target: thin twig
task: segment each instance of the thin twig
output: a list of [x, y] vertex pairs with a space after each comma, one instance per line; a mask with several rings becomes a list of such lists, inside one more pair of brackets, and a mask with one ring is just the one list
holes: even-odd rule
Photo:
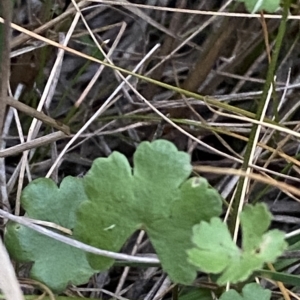
[[21, 290], [16, 277], [15, 272], [13, 268], [8, 254], [5, 247], [4, 246], [1, 239], [0, 240], [0, 259], [1, 263], [0, 278], [0, 288], [3, 292], [7, 300], [24, 300]]
[[67, 237], [47, 229], [41, 226], [37, 225], [23, 217], [16, 216], [5, 211], [0, 208], [0, 216], [1, 216], [19, 224], [23, 225], [40, 233], [56, 240], [74, 247], [90, 253], [103, 256], [114, 259], [123, 260], [130, 262], [150, 264], [158, 264], [160, 263], [157, 258], [149, 257], [137, 257], [130, 255], [118, 253], [113, 252], [99, 249], [95, 247], [90, 246], [81, 242]]
[[[0, 14], [6, 17], [4, 25], [0, 25], [0, 60], [1, 58], [0, 67], [0, 149], [4, 147], [3, 140], [3, 129], [6, 112], [6, 99], [8, 92], [8, 83], [10, 71], [10, 36], [11, 28], [10, 30], [12, 14], [11, 9], [11, 0], [4, 0], [0, 2]], [[5, 163], [4, 159], [0, 159], [0, 201], [6, 210], [10, 210], [10, 204], [8, 198], [6, 183], [6, 174]]]
[[35, 139], [21, 144], [16, 145], [4, 150], [0, 150], [0, 157], [5, 157], [12, 156], [16, 154], [20, 153], [26, 150], [28, 150], [42, 146], [46, 145], [59, 140], [68, 136], [63, 133], [64, 132], [58, 131]]
[[20, 111], [30, 116], [39, 120], [52, 127], [62, 131], [63, 132], [68, 135], [70, 134], [70, 128], [66, 125], [50, 117], [39, 111], [38, 111], [23, 103], [15, 100], [15, 99], [10, 97], [6, 97], [6, 103], [11, 106]]

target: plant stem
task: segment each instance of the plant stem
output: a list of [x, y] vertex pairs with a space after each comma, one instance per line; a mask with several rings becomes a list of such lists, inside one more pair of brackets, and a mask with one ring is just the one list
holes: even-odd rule
[[[265, 103], [266, 98], [274, 77], [276, 70], [277, 63], [279, 54], [282, 44], [283, 39], [286, 29], [286, 24], [288, 16], [290, 5], [290, 0], [285, 0], [284, 3], [282, 16], [276, 40], [274, 51], [272, 55], [271, 61], [268, 68], [267, 76], [262, 95], [259, 101], [255, 118], [256, 120], [260, 119]], [[245, 177], [239, 179], [236, 192], [234, 198], [232, 208], [232, 214], [229, 223], [229, 227], [232, 234], [233, 234], [238, 215], [239, 202], [241, 197]], [[258, 126], [257, 124], [253, 124], [250, 134], [248, 144], [247, 143], [243, 164], [241, 170], [246, 171], [249, 165], [249, 161], [254, 139]]]

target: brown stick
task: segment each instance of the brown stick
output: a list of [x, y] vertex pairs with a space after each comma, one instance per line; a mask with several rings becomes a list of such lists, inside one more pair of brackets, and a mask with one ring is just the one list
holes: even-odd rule
[[6, 97], [6, 103], [20, 111], [24, 112], [26, 114], [43, 122], [48, 125], [53, 127], [59, 130], [68, 135], [70, 135], [70, 128], [66, 125], [48, 116], [43, 113], [38, 111], [23, 103], [15, 100], [15, 99], [10, 97]]
[[190, 72], [188, 76], [183, 83], [182, 88], [191, 91], [196, 92], [201, 84], [202, 84], [208, 75], [220, 54], [222, 50], [227, 47], [226, 42], [231, 34], [236, 28], [236, 19], [231, 20], [227, 18], [222, 20], [222, 24], [216, 32], [212, 34], [207, 42], [203, 52], [195, 64], [194, 68]]
[[[11, 7], [11, 0], [2, 0], [0, 3], [0, 12], [5, 18], [4, 24], [2, 28], [2, 41], [0, 41], [0, 60], [1, 58], [0, 67], [0, 135], [2, 135], [2, 131], [6, 112], [6, 103], [5, 99], [7, 95], [8, 88], [8, 84], [10, 69], [10, 25], [12, 16]], [[1, 38], [1, 33], [0, 36]]]
[[66, 137], [66, 136], [63, 132], [59, 131], [58, 131], [39, 138], [37, 138], [31, 141], [8, 148], [9, 149], [0, 150], [0, 157], [5, 157], [15, 155], [21, 152], [35, 148], [49, 144], [58, 140]]

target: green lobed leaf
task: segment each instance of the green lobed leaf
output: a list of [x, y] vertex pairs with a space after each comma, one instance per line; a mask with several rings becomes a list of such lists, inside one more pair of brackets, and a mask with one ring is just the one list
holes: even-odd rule
[[192, 240], [195, 245], [198, 245], [198, 248], [194, 248], [188, 251], [189, 257], [189, 261], [195, 265], [203, 271], [209, 273], [219, 273], [225, 270], [228, 266], [228, 262], [233, 261], [240, 256], [239, 249], [232, 240], [230, 233], [226, 225], [218, 218], [212, 218], [210, 223], [205, 222], [201, 222], [199, 225], [195, 225], [193, 229], [193, 236]]
[[237, 0], [240, 2], [244, 2], [246, 7], [249, 12], [254, 13], [264, 10], [271, 13], [276, 12], [280, 6], [280, 0]]
[[233, 290], [230, 290], [226, 292], [221, 295], [220, 300], [258, 300], [256, 299], [263, 300], [270, 300], [271, 298], [271, 291], [269, 290], [264, 289], [259, 285], [255, 283], [250, 283], [245, 286], [242, 290], [242, 295], [240, 295], [237, 291]]
[[216, 282], [222, 286], [228, 282], [235, 283], [246, 280], [254, 271], [263, 267], [264, 263], [269, 262], [274, 262], [277, 257], [286, 249], [287, 244], [284, 240], [284, 233], [278, 230], [266, 231], [270, 224], [271, 220], [271, 215], [264, 204], [259, 204], [255, 206], [246, 206], [241, 214], [242, 242], [242, 249], [239, 249], [233, 242], [227, 227], [219, 218], [213, 218], [210, 223], [204, 222], [194, 226], [192, 241], [196, 247], [188, 250], [189, 261], [202, 271], [215, 274], [222, 273]]
[[241, 214], [240, 218], [242, 226], [242, 231], [243, 235], [242, 246], [244, 251], [255, 251], [259, 245], [261, 241], [262, 236], [270, 226], [271, 222], [272, 215], [271, 214], [264, 205], [260, 205], [252, 206], [248, 205], [244, 207], [244, 208]]
[[257, 204], [256, 206], [246, 205], [241, 215], [241, 223], [243, 238], [243, 250], [248, 253], [251, 254], [265, 262], [274, 262], [278, 256], [280, 256], [287, 247], [287, 243], [284, 241], [285, 235], [283, 231], [275, 230], [271, 230], [265, 233], [264, 233], [268, 228], [271, 222], [272, 215], [264, 204]]
[[[24, 226], [11, 222], [6, 226], [5, 239], [5, 243], [11, 256], [15, 259], [22, 262], [34, 262], [30, 272], [30, 276], [35, 279], [43, 282], [53, 290], [58, 292], [64, 290], [69, 283], [76, 285], [86, 283], [95, 271], [90, 267], [86, 257], [85, 252], [40, 234]], [[59, 189], [51, 179], [42, 178], [33, 181], [23, 190], [21, 202], [27, 217], [40, 220], [53, 222], [66, 228], [73, 229], [75, 222], [75, 211], [79, 204], [86, 199], [82, 179], [78, 178], [66, 177], [62, 182]]]
[[[74, 231], [75, 236], [81, 240], [93, 246], [112, 251], [119, 251], [128, 238], [138, 229], [145, 229], [161, 261], [163, 269], [167, 272], [173, 281], [183, 283], [191, 283], [196, 275], [196, 268], [187, 261], [186, 250], [192, 247], [191, 237], [192, 233], [192, 226], [202, 220], [208, 221], [211, 217], [220, 215], [222, 203], [221, 198], [217, 191], [209, 186], [206, 180], [202, 178], [194, 178], [187, 180], [192, 170], [189, 155], [180, 151], [170, 142], [163, 140], [158, 140], [152, 143], [146, 142], [141, 143], [134, 154], [134, 169], [132, 170], [125, 156], [115, 152], [107, 158], [100, 158], [95, 160], [91, 169], [84, 178], [84, 183], [89, 200], [81, 204], [78, 211], [78, 219]], [[106, 269], [112, 265], [113, 260], [90, 254], [88, 258], [91, 265], [97, 269]]]

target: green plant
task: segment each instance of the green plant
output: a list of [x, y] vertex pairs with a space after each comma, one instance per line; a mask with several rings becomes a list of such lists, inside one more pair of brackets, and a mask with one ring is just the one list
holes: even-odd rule
[[[22, 196], [22, 205], [26, 212], [26, 217], [55, 223], [73, 231], [73, 238], [102, 249], [118, 252], [126, 241], [136, 230], [141, 229], [146, 231], [155, 249], [163, 268], [174, 282], [190, 285], [195, 278], [197, 269], [210, 273], [218, 274], [223, 272], [217, 281], [221, 286], [228, 281], [236, 282], [245, 280], [256, 270], [260, 269], [265, 262], [272, 262], [285, 250], [284, 234], [277, 230], [265, 233], [270, 223], [271, 217], [264, 205], [248, 206], [242, 214], [243, 246], [241, 251], [232, 240], [226, 225], [218, 217], [222, 211], [222, 199], [216, 190], [212, 188], [204, 178], [198, 177], [189, 178], [192, 168], [189, 155], [176, 149], [172, 143], [160, 139], [152, 143], [144, 142], [140, 144], [134, 155], [133, 169], [124, 155], [115, 152], [107, 158], [97, 158], [84, 178], [66, 177], [58, 188], [51, 179], [38, 179], [29, 184], [24, 190]], [[21, 262], [33, 262], [31, 273], [32, 277], [43, 282], [57, 292], [62, 291], [69, 283], [78, 284], [86, 283], [91, 275], [100, 270], [107, 270], [115, 261], [110, 258], [89, 254], [35, 232], [21, 225], [11, 222], [6, 226], [5, 243], [12, 257]], [[240, 268], [240, 272], [231, 267]]]
[[278, 230], [273, 230], [266, 232], [271, 222], [271, 215], [264, 204], [259, 204], [255, 206], [247, 205], [241, 215], [241, 223], [243, 240], [242, 241], [242, 249], [239, 249], [232, 239], [229, 231], [226, 225], [218, 218], [212, 218], [210, 223], [202, 222], [198, 225], [195, 225], [193, 229], [193, 241], [196, 247], [188, 251], [190, 262], [206, 273], [221, 274], [216, 283], [223, 285], [228, 282], [235, 283], [246, 280], [254, 271], [262, 268], [265, 262], [274, 262], [279, 255], [286, 249], [287, 244], [284, 240], [284, 233]]
[[[34, 262], [30, 275], [33, 278], [43, 282], [56, 291], [64, 290], [66, 286], [69, 282], [77, 285], [88, 281], [90, 277], [95, 271], [89, 265], [86, 258], [85, 252], [50, 238], [17, 223], [9, 223], [6, 228], [5, 241], [7, 247], [12, 257], [19, 261], [26, 262]], [[78, 178], [66, 177], [62, 182], [59, 189], [51, 179], [41, 178], [34, 181], [25, 188], [22, 195], [22, 205], [26, 212], [26, 217], [55, 223], [66, 228], [72, 229], [76, 221], [75, 213], [79, 204], [86, 199], [82, 180]]]
[[242, 295], [240, 295], [237, 291], [233, 290], [232, 289], [224, 293], [220, 298], [220, 300], [250, 300], [254, 299], [265, 300], [269, 300], [271, 296], [271, 292], [272, 291], [263, 289], [262, 287], [255, 283], [251, 283], [253, 284], [248, 284], [244, 287], [242, 291]]
[[280, 0], [237, 0], [240, 2], [244, 2], [246, 7], [249, 12], [253, 13], [264, 10], [271, 13], [275, 12], [280, 6]]

